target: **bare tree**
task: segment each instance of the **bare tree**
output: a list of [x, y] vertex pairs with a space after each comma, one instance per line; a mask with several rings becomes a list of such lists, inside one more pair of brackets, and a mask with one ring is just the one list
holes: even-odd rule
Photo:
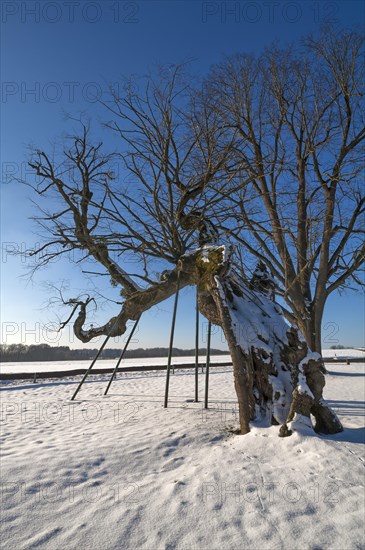
[[[91, 258], [102, 265], [111, 278], [113, 284], [123, 286], [123, 297], [156, 283], [154, 271], [156, 259], [167, 269], [175, 265], [185, 253], [203, 242], [213, 230], [207, 220], [206, 209], [221, 201], [222, 185], [218, 194], [214, 187], [214, 181], [221, 181], [231, 144], [223, 139], [223, 132], [213, 120], [217, 115], [202, 105], [203, 113], [191, 100], [191, 91], [180, 78], [181, 66], [171, 68], [167, 75], [161, 75], [157, 82], [148, 79], [143, 95], [137, 93], [135, 85], [128, 86], [125, 97], [113, 96], [107, 106], [114, 119], [105, 125], [120, 136], [122, 153], [103, 154], [102, 143], [92, 144], [89, 127], [80, 121], [82, 132], [69, 137], [70, 146], [57, 161], [42, 151], [35, 151], [30, 165], [41, 180], [34, 188], [39, 197], [52, 198], [55, 203], [62, 199], [62, 206], [57, 213], [46, 210], [35, 219], [45, 230], [46, 242], [30, 254], [38, 259], [35, 267], [43, 267], [57, 256], [78, 250], [80, 263]], [[76, 335], [84, 342], [109, 330], [109, 322], [105, 327], [91, 330], [87, 334], [76, 329]], [[138, 270], [132, 276], [119, 266], [120, 262], [130, 264], [131, 260]], [[122, 168], [122, 177], [117, 177], [113, 169], [117, 161]], [[165, 299], [175, 291], [174, 285], [169, 292], [164, 284]], [[75, 299], [75, 311], [82, 304]], [[169, 279], [166, 271], [163, 282]]]
[[[87, 126], [83, 125], [81, 134], [70, 138], [71, 144], [57, 161], [42, 151], [36, 151], [30, 164], [41, 181], [34, 188], [39, 197], [52, 198], [52, 211], [45, 209], [38, 221], [46, 230], [45, 243], [34, 252], [43, 266], [59, 255], [71, 250], [76, 252], [80, 263], [91, 258], [110, 276], [113, 285], [121, 288], [120, 311], [102, 326], [86, 328], [86, 318], [93, 296], [64, 299], [71, 311], [61, 326], [73, 320], [74, 334], [84, 343], [101, 334], [115, 336], [124, 334], [128, 320], [136, 320], [142, 313], [174, 294], [178, 286], [197, 285], [200, 311], [212, 322], [222, 327], [232, 356], [234, 380], [238, 401], [241, 433], [248, 433], [250, 420], [264, 415], [269, 423], [283, 424], [280, 435], [287, 435], [309, 422], [311, 413], [316, 419], [316, 430], [331, 434], [343, 428], [337, 418], [324, 404], [322, 398], [324, 379], [321, 357], [312, 354], [295, 329], [286, 324], [277, 305], [267, 298], [261, 288], [246, 288], [232, 267], [232, 250], [221, 244], [220, 237], [210, 218], [221, 214], [224, 201], [241, 166], [231, 159], [237, 135], [220, 122], [220, 114], [182, 82], [178, 66], [156, 81], [150, 80], [141, 93], [131, 87], [123, 98], [114, 95], [108, 106], [112, 119], [107, 125], [121, 138], [121, 153], [117, 154], [130, 178], [120, 181], [114, 177], [111, 166], [115, 156], [102, 153], [102, 144], [93, 145]], [[159, 279], [153, 272], [156, 259], [167, 267]], [[137, 264], [137, 273], [127, 271], [131, 256]]]
[[231, 216], [220, 227], [230, 232], [243, 248], [242, 253], [247, 265], [252, 256], [266, 263], [279, 285], [279, 292], [287, 303], [286, 316], [299, 326], [311, 348], [321, 352], [321, 323], [327, 298], [334, 291], [345, 288], [359, 288], [362, 284], [360, 270], [364, 263], [364, 156], [363, 141], [365, 137], [363, 102], [363, 36], [354, 32], [341, 32], [327, 28], [318, 39], [312, 38], [283, 50], [274, 45], [257, 58], [242, 54], [231, 57], [213, 68], [207, 82], [211, 104], [215, 104], [223, 123], [237, 135], [233, 149], [241, 164], [240, 176], [243, 182], [239, 192], [232, 191], [231, 205], [235, 204], [234, 225]]

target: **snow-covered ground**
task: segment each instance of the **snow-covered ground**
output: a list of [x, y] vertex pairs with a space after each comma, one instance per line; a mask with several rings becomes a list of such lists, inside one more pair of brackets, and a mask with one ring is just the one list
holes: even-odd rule
[[[80, 361], [62, 361], [46, 362], [42, 361], [34, 362], [12, 362], [0, 363], [0, 378], [2, 373], [36, 373], [56, 371], [65, 371], [79, 369], [86, 369], [90, 366], [91, 360], [84, 360]], [[150, 365], [167, 365], [167, 357], [161, 357], [159, 358], [142, 358], [126, 359], [121, 362], [121, 367], [128, 367]], [[106, 368], [110, 369], [115, 367], [117, 360], [98, 360], [94, 367], [99, 369]], [[172, 364], [194, 364], [196, 358], [187, 356], [181, 357], [172, 357]], [[222, 363], [231, 362], [231, 355], [218, 355], [210, 357], [211, 363]], [[205, 363], [205, 356], [199, 356], [199, 363]]]
[[[65, 371], [79, 369], [86, 369], [90, 366], [91, 360], [85, 360], [81, 361], [62, 361], [46, 362], [42, 361], [34, 362], [12, 362], [0, 363], [0, 378], [2, 373], [6, 374], [15, 373], [39, 373], [55, 371]], [[339, 361], [353, 358], [365, 360], [365, 351], [353, 349], [336, 350], [326, 349], [322, 351], [323, 358], [335, 358]], [[144, 358], [126, 359], [122, 361], [121, 367], [128, 367], [150, 365], [166, 365], [167, 361], [166, 357], [158, 358]], [[94, 367], [99, 369], [106, 368], [115, 368], [116, 360], [98, 360]], [[172, 357], [172, 364], [194, 364], [195, 358], [184, 356], [182, 357]], [[211, 363], [224, 363], [231, 362], [231, 355], [215, 355], [210, 357]], [[200, 363], [205, 363], [205, 356], [199, 356]]]
[[[230, 431], [237, 427], [237, 407], [230, 368], [213, 368], [210, 377], [210, 410], [204, 410], [201, 403], [193, 403], [194, 371], [177, 371], [171, 378], [169, 408], [163, 409], [165, 374], [161, 372], [119, 373], [107, 397], [102, 397], [108, 376], [95, 374], [83, 387], [75, 403], [69, 400], [81, 377], [56, 379], [39, 384], [5, 381], [1, 393], [2, 419], [2, 522], [1, 545], [8, 550], [39, 548], [53, 550], [67, 549], [216, 550], [278, 550], [309, 549], [351, 550], [364, 548], [364, 364], [354, 363], [350, 365], [331, 363], [324, 394], [338, 414], [345, 428], [343, 433], [327, 437], [294, 435], [284, 439], [278, 437], [278, 427], [253, 427], [249, 435], [237, 436]], [[203, 399], [204, 375], [199, 374], [200, 398]]]

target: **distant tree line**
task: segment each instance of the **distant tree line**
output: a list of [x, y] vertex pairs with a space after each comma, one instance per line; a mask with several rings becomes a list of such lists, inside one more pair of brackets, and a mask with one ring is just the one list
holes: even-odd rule
[[[0, 344], [0, 362], [19, 362], [42, 361], [86, 360], [94, 358], [97, 352], [97, 348], [89, 349], [72, 349], [68, 346], [61, 346], [53, 347], [47, 344], [32, 345], [14, 344], [9, 345], [5, 344]], [[168, 349], [160, 347], [147, 349], [139, 348], [132, 350], [128, 350], [125, 355], [126, 358], [138, 358], [167, 357]], [[101, 355], [101, 359], [114, 359], [120, 356], [121, 349], [115, 348], [104, 350]], [[194, 356], [196, 350], [192, 349], [187, 349], [173, 348], [173, 356]], [[211, 355], [227, 354], [227, 351], [215, 349], [211, 349]], [[203, 348], [199, 348], [199, 355], [204, 355], [207, 351]]]

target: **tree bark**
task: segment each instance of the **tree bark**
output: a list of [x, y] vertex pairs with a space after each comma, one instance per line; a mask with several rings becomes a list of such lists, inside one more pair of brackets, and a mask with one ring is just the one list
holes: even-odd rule
[[253, 377], [252, 364], [249, 354], [244, 352], [244, 350], [238, 345], [235, 327], [230, 314], [230, 309], [227, 300], [227, 289], [223, 283], [216, 278], [216, 287], [211, 290], [213, 299], [217, 308], [219, 323], [224, 332], [231, 356], [233, 367], [234, 384], [239, 406], [239, 421], [241, 434], [247, 434], [250, 430], [249, 422], [255, 418], [255, 403], [253, 397]]
[[315, 303], [312, 303], [308, 311], [303, 313], [301, 322], [298, 322], [298, 326], [302, 333], [309, 348], [314, 352], [321, 354], [322, 350], [322, 323], [324, 308], [324, 301], [319, 300]]

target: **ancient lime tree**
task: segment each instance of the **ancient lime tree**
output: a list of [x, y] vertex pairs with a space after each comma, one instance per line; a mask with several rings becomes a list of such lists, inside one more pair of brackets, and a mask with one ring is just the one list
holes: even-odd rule
[[[79, 264], [93, 259], [110, 279], [111, 284], [120, 288], [120, 305], [115, 315], [100, 326], [87, 326], [88, 309], [96, 297], [75, 296], [63, 298], [71, 310], [61, 325], [72, 321], [75, 335], [84, 343], [100, 335], [122, 335], [129, 320], [135, 320], [144, 312], [174, 294], [178, 277], [181, 286], [197, 285], [200, 312], [224, 330], [232, 359], [234, 380], [239, 407], [240, 432], [247, 433], [252, 419], [265, 417], [268, 423], [281, 424], [280, 436], [311, 426], [311, 417], [315, 418], [314, 428], [321, 433], [334, 433], [342, 429], [339, 420], [323, 401], [324, 371], [320, 355], [311, 351], [301, 333], [285, 321], [281, 308], [273, 301], [273, 283], [265, 264], [259, 268], [249, 284], [236, 270], [237, 251], [228, 240], [235, 232], [237, 197], [243, 190], [242, 175], [248, 168], [237, 151], [237, 143], [241, 130], [226, 123], [204, 86], [198, 91], [186, 83], [179, 67], [171, 67], [168, 71], [148, 80], [144, 87], [129, 86], [123, 96], [113, 94], [107, 105], [109, 120], [105, 125], [120, 138], [119, 153], [106, 154], [101, 143], [95, 143], [86, 123], [69, 139], [63, 151], [57, 158], [39, 150], [34, 151], [30, 164], [38, 178], [34, 188], [40, 202], [45, 199], [38, 221], [45, 230], [45, 242], [31, 253], [38, 257], [38, 265], [45, 265], [55, 257], [73, 251]], [[118, 178], [112, 169], [116, 155], [129, 178]], [[165, 266], [162, 274], [156, 277], [155, 261]], [[232, 197], [232, 220], [227, 215], [227, 206]], [[134, 271], [129, 270], [132, 260]]]

